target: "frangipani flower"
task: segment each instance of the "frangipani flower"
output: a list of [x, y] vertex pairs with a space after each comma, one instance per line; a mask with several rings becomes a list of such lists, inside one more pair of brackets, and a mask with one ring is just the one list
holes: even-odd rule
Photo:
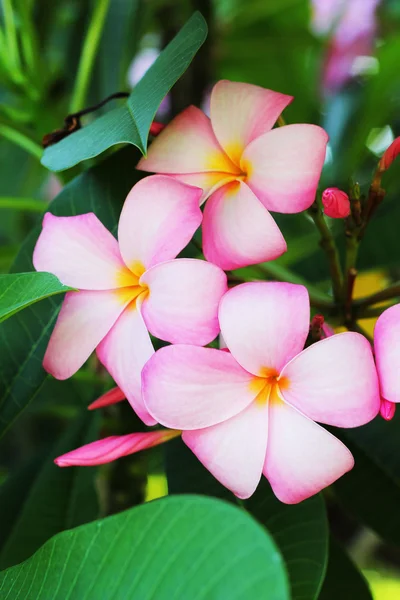
[[331, 336], [303, 350], [309, 327], [309, 298], [305, 287], [286, 283], [256, 282], [239, 285], [226, 293], [220, 304], [219, 315], [222, 335], [230, 352], [187, 345], [176, 345], [162, 348], [151, 357], [142, 371], [142, 390], [144, 402], [151, 415], [164, 426], [183, 431], [183, 440], [211, 473], [238, 497], [247, 498], [253, 493], [263, 472], [277, 497], [285, 503], [296, 503], [320, 491], [352, 468], [354, 459], [348, 449], [335, 437], [315, 422], [342, 427], [355, 427], [366, 423], [378, 414], [380, 403], [378, 381], [370, 344], [361, 334], [349, 332]]
[[148, 331], [153, 335], [167, 341], [205, 345], [214, 339], [219, 331], [217, 312], [220, 299], [227, 289], [226, 275], [216, 266], [205, 261], [190, 259], [173, 259], [188, 243], [201, 222], [202, 216], [198, 204], [201, 190], [163, 176], [153, 176], [140, 181], [129, 193], [121, 213], [118, 229], [118, 242], [93, 213], [69, 217], [57, 217], [47, 212], [44, 218], [43, 228], [34, 251], [33, 262], [36, 270], [54, 273], [64, 284], [77, 288], [78, 292], [67, 293], [45, 355], [43, 365], [46, 370], [58, 379], [66, 379], [76, 372], [96, 348], [98, 356], [141, 419], [150, 426], [156, 423], [145, 408], [141, 397], [140, 376], [142, 367], [154, 352]]
[[400, 304], [397, 304], [385, 310], [380, 316], [375, 324], [374, 335], [374, 347], [376, 364], [380, 385], [382, 399], [381, 408], [381, 415], [384, 419], [389, 420], [394, 417], [395, 409], [395, 404], [400, 402]]
[[203, 226], [203, 250], [206, 258], [225, 269], [232, 269], [277, 258], [287, 250], [285, 240], [269, 212], [296, 213], [307, 209], [313, 202], [325, 155], [327, 133], [319, 127], [306, 124], [290, 125], [271, 130], [282, 110], [292, 101], [292, 97], [248, 84], [220, 81], [214, 87], [211, 95], [210, 118], [195, 106], [190, 106], [174, 119], [151, 144], [147, 158], [142, 158], [137, 167], [142, 170], [167, 174], [179, 180], [203, 188], [202, 200], [209, 198], [204, 211]]

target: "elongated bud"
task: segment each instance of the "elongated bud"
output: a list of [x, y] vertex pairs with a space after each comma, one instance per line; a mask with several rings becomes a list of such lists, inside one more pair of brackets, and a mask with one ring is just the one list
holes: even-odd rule
[[165, 125], [164, 124], [159, 122], [153, 121], [150, 127], [150, 132], [149, 130], [150, 135], [155, 136], [157, 136], [165, 127]]
[[114, 404], [118, 403], [125, 400], [126, 396], [124, 392], [118, 387], [114, 387], [93, 402], [88, 406], [88, 410], [93, 410]]
[[384, 153], [379, 163], [379, 171], [386, 171], [390, 167], [392, 163], [400, 152], [400, 137], [397, 137], [387, 149]]
[[328, 188], [323, 191], [322, 197], [322, 202], [324, 209], [324, 213], [328, 216], [334, 218], [346, 218], [350, 213], [350, 202], [349, 198], [347, 194], [341, 190], [337, 188]]
[[381, 398], [380, 413], [381, 416], [384, 420], [388, 421], [390, 420], [394, 417], [396, 408], [396, 404], [387, 400], [383, 398]]

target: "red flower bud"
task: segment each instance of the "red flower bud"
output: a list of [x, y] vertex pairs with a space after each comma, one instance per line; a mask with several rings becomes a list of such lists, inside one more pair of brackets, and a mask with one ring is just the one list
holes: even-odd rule
[[166, 126], [162, 123], [155, 121], [153, 121], [150, 127], [150, 132], [149, 130], [150, 135], [155, 136], [157, 136], [165, 127]]
[[328, 216], [334, 218], [344, 218], [350, 215], [350, 203], [349, 198], [347, 194], [341, 190], [337, 188], [326, 188], [322, 195], [322, 201], [324, 209], [324, 213]]
[[379, 170], [383, 171], [387, 170], [400, 152], [400, 137], [397, 137], [388, 148], [387, 148], [382, 157], [379, 164]]

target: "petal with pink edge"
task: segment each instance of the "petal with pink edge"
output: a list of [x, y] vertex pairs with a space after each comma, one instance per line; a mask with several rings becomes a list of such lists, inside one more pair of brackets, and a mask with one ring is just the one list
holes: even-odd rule
[[154, 351], [148, 332], [140, 312], [140, 307], [132, 303], [123, 313], [109, 333], [97, 348], [97, 355], [126, 397], [135, 412], [146, 425], [153, 425], [157, 422], [150, 416], [144, 405], [141, 390], [141, 371], [148, 359], [153, 355]]
[[232, 355], [222, 350], [183, 345], [175, 345], [159, 349], [145, 366], [142, 373], [142, 390], [145, 404], [151, 415], [163, 425], [176, 429], [194, 430], [214, 425], [238, 414], [254, 400], [256, 393], [252, 384], [253, 377], [240, 367]]
[[253, 282], [240, 285], [228, 291], [221, 301], [219, 315], [222, 334], [230, 351], [243, 368], [258, 376], [266, 376], [268, 370], [280, 371], [287, 362], [303, 349], [309, 330], [310, 313], [308, 292], [304, 286], [278, 282]]
[[378, 380], [370, 344], [365, 337], [357, 333], [347, 332], [332, 336], [314, 344], [302, 352], [286, 365], [281, 374], [288, 381], [281, 391], [285, 401], [297, 408], [308, 417], [316, 421], [340, 427], [356, 427], [367, 423], [379, 413], [380, 401]]
[[179, 431], [162, 430], [142, 433], [136, 433], [119, 436], [111, 436], [88, 444], [62, 455], [54, 460], [55, 464], [61, 467], [78, 466], [90, 466], [106, 464], [119, 458], [125, 456], [162, 444], [180, 435]]
[[57, 379], [67, 379], [77, 371], [84, 364], [96, 347], [107, 334], [117, 320], [125, 306], [116, 292], [112, 291], [88, 291], [70, 292], [66, 295], [44, 357], [43, 368]]
[[240, 173], [240, 169], [235, 166], [219, 145], [212, 128], [210, 120], [201, 110], [193, 106], [189, 106], [169, 123], [152, 143], [149, 148], [147, 158], [142, 158], [136, 167], [140, 170], [151, 172], [168, 174], [191, 173], [213, 171], [221, 171], [227, 173]]
[[387, 400], [395, 403], [400, 402], [400, 303], [385, 310], [376, 322], [374, 334], [374, 344], [376, 361], [380, 382], [382, 396]]
[[267, 444], [268, 422], [268, 403], [261, 405], [254, 401], [245, 409], [235, 416], [219, 424], [199, 430], [183, 432], [182, 439], [202, 463], [212, 474], [216, 479], [241, 499], [246, 499], [253, 494], [260, 480], [265, 459]]
[[120, 402], [126, 399], [125, 393], [118, 387], [115, 387], [109, 390], [88, 406], [88, 410], [93, 410], [101, 408], [115, 404]]
[[225, 273], [218, 267], [206, 261], [193, 259], [177, 259], [156, 265], [144, 273], [139, 282], [148, 286], [149, 294], [142, 304], [142, 315], [147, 326], [152, 335], [172, 343], [192, 344], [202, 346], [212, 341], [219, 334], [218, 309], [219, 303], [222, 297], [227, 290], [227, 279]]
[[45, 271], [55, 274], [65, 285], [88, 290], [104, 290], [118, 288], [121, 284], [121, 278], [128, 273], [120, 254], [117, 241], [93, 213], [67, 217], [58, 217], [46, 212], [43, 221], [43, 228], [36, 244], [33, 256], [33, 263], [36, 271]]
[[228, 175], [222, 172], [207, 172], [205, 173], [177, 174], [169, 175], [171, 177], [189, 185], [201, 188], [203, 192], [199, 202], [201, 206], [209, 196], [215, 191], [227, 183], [237, 180], [235, 175]]
[[203, 251], [206, 258], [226, 270], [234, 269], [275, 259], [284, 253], [287, 249], [286, 243], [277, 225], [272, 217], [246, 184], [236, 181], [219, 188], [209, 199], [204, 210], [203, 225]]
[[225, 151], [235, 164], [240, 164], [240, 158], [246, 146], [255, 139], [270, 130], [283, 110], [289, 105], [294, 98], [283, 94], [251, 84], [234, 82], [223, 80], [216, 83], [212, 91], [210, 105], [211, 121], [214, 132], [220, 144]]
[[202, 193], [201, 189], [190, 186], [168, 177], [155, 175], [147, 177], [136, 184], [127, 196], [119, 221], [118, 236], [121, 253], [126, 264], [134, 273], [138, 266], [148, 268], [160, 262], [172, 259], [188, 244], [202, 220], [202, 214], [198, 204]]
[[270, 483], [275, 494], [279, 500], [287, 504], [294, 504], [300, 502], [313, 495], [330, 485], [353, 467], [354, 461], [350, 451], [336, 438], [324, 429], [281, 401], [276, 400], [270, 404], [270, 420], [266, 458], [263, 473]]
[[251, 142], [244, 152], [241, 163], [242, 170], [247, 173], [246, 182], [252, 190], [268, 210], [284, 213], [298, 213], [310, 207], [314, 200], [325, 157], [326, 148], [328, 137], [325, 131], [318, 126], [306, 124], [296, 124], [278, 128], [271, 131]]

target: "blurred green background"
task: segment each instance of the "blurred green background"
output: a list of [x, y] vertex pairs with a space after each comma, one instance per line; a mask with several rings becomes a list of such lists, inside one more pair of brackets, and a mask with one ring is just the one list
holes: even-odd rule
[[[400, 132], [400, 0], [289, 0], [85, 0], [2, 0], [0, 39], [0, 273], [9, 270], [21, 244], [51, 200], [73, 176], [90, 166], [90, 161], [59, 175], [49, 173], [40, 163], [42, 136], [62, 126], [66, 115], [101, 101], [114, 92], [130, 91], [162, 49], [172, 39], [194, 10], [200, 10], [209, 24], [209, 37], [183, 78], [175, 86], [159, 111], [159, 120], [166, 122], [191, 102], [206, 109], [212, 84], [222, 78], [253, 83], [295, 96], [295, 100], [285, 112], [286, 121], [317, 123], [328, 129], [330, 140], [321, 186], [336, 186], [347, 190], [351, 181], [359, 182], [364, 193], [367, 189], [375, 166], [383, 151]], [[48, 448], [55, 445], [78, 409], [92, 399], [93, 384], [99, 394], [108, 380], [100, 381], [89, 369], [51, 390], [54, 382], [48, 381], [30, 408], [1, 442], [0, 476], [4, 479], [39, 449], [50, 456]], [[377, 600], [400, 599], [400, 547], [384, 541], [328, 495], [329, 513], [333, 534], [346, 548], [367, 577]], [[385, 176], [386, 199], [372, 222], [360, 252], [358, 295], [370, 293], [399, 278], [400, 169], [395, 166]], [[98, 482], [104, 515], [167, 492], [159, 450], [138, 457], [127, 458], [106, 468]], [[277, 262], [329, 292], [328, 270], [312, 224], [303, 215], [281, 216], [277, 219], [288, 242], [289, 252]], [[102, 433], [140, 430], [141, 425], [127, 407], [121, 406], [110, 409]], [[95, 41], [96, 53], [90, 76], [77, 88], [77, 71], [88, 30]], [[341, 249], [344, 244], [343, 223], [330, 223]], [[398, 439], [397, 453], [400, 458], [400, 424], [398, 418], [391, 426], [390, 434]], [[84, 124], [117, 104], [117, 100], [84, 119]], [[390, 522], [393, 515], [378, 503], [375, 510]], [[400, 470], [396, 462], [393, 478], [399, 486]], [[66, 450], [73, 446], [70, 439], [63, 441]], [[334, 598], [323, 591], [321, 598]], [[371, 331], [373, 320], [365, 325]]]

